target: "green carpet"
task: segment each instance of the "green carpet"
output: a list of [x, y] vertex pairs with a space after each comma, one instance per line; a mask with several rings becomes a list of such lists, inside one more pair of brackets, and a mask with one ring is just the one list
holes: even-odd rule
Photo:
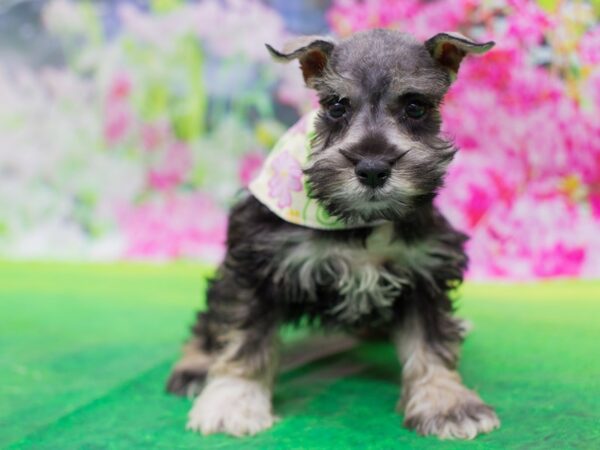
[[185, 417], [192, 400], [165, 395], [163, 385], [203, 294], [205, 268], [193, 266], [22, 264], [0, 263], [0, 448], [29, 449], [242, 449], [397, 449], [600, 449], [600, 282], [555, 282], [538, 285], [466, 284], [459, 299], [459, 314], [472, 320], [476, 326], [466, 341], [460, 370], [466, 382], [497, 408], [503, 428], [466, 444], [419, 437], [401, 427], [401, 418], [393, 412], [398, 393], [398, 367], [390, 345], [367, 343], [280, 373], [275, 394], [275, 410], [283, 419], [272, 430], [242, 441], [222, 435], [203, 437], [184, 430]]

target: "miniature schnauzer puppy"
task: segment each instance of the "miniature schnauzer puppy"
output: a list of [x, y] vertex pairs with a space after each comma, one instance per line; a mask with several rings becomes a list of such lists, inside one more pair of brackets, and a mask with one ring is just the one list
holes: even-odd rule
[[367, 330], [391, 337], [402, 367], [401, 394], [398, 405], [406, 426], [422, 435], [433, 435], [443, 438], [471, 439], [500, 426], [495, 412], [475, 392], [465, 387], [456, 368], [460, 345], [465, 331], [461, 320], [455, 317], [448, 292], [462, 281], [467, 262], [464, 247], [466, 236], [451, 227], [432, 202], [457, 149], [440, 135], [440, 105], [466, 54], [487, 52], [494, 43], [479, 44], [457, 34], [440, 33], [423, 43], [406, 34], [389, 30], [369, 30], [337, 42], [321, 37], [303, 37], [279, 52], [267, 46], [273, 57], [281, 61], [298, 60], [307, 86], [317, 92], [320, 102], [307, 166], [302, 169], [311, 195], [330, 215], [349, 226], [334, 230], [314, 229], [285, 221], [249, 193], [232, 208], [228, 227], [227, 254], [208, 290], [206, 310], [199, 313], [191, 338], [167, 385], [171, 392], [183, 394], [200, 379], [205, 383], [189, 414], [188, 428], [207, 434], [221, 432], [236, 436], [253, 435], [275, 424], [271, 398], [277, 367], [278, 326], [305, 318], [320, 326], [360, 334]]

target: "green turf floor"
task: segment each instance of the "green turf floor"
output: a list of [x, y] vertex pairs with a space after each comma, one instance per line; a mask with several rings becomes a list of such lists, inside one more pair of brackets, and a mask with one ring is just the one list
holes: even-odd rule
[[465, 344], [460, 368], [466, 382], [497, 408], [503, 428], [469, 443], [441, 442], [434, 438], [421, 438], [401, 427], [401, 418], [393, 412], [398, 393], [398, 367], [391, 347], [383, 344], [366, 344], [281, 372], [275, 392], [275, 411], [283, 418], [274, 428], [258, 436], [241, 440], [220, 435], [203, 437], [184, 430], [185, 417], [192, 400], [165, 395], [162, 387], [193, 317], [193, 312], [201, 303], [205, 269], [190, 265], [157, 266], [131, 265], [90, 266], [0, 263], [0, 448], [31, 449], [242, 449], [398, 449], [600, 449], [600, 282], [556, 282], [539, 285], [465, 285], [460, 296], [459, 313], [476, 324]]

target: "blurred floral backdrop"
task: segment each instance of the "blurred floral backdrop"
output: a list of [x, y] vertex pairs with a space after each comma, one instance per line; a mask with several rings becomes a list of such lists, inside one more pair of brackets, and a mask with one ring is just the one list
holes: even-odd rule
[[600, 2], [545, 0], [378, 0], [289, 1], [229, 0], [114, 0], [101, 2], [65, 0], [7, 0], [0, 4], [0, 161], [0, 258], [97, 260], [132, 259], [156, 260], [187, 259], [217, 261], [222, 257], [227, 208], [253, 176], [273, 142], [298, 116], [314, 107], [314, 98], [304, 87], [296, 65], [280, 66], [270, 62], [263, 43], [280, 44], [296, 33], [322, 33], [343, 36], [370, 27], [388, 27], [410, 32], [423, 39], [440, 31], [457, 30], [473, 38], [498, 42], [494, 51], [464, 63], [443, 107], [445, 130], [461, 148], [438, 203], [454, 224], [471, 235], [471, 278], [527, 279], [557, 276], [600, 277]]

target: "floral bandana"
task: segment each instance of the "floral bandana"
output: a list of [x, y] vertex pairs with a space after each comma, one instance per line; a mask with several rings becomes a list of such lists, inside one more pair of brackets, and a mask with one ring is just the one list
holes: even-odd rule
[[373, 225], [380, 223], [357, 223], [347, 224], [337, 218], [330, 216], [324, 208], [314, 199], [308, 197], [309, 186], [302, 169], [306, 166], [311, 149], [311, 142], [315, 135], [314, 121], [317, 115], [316, 109], [304, 116], [284, 134], [274, 146], [256, 178], [249, 184], [249, 190], [257, 199], [278, 216], [288, 222], [314, 229], [334, 230], [356, 228]]

